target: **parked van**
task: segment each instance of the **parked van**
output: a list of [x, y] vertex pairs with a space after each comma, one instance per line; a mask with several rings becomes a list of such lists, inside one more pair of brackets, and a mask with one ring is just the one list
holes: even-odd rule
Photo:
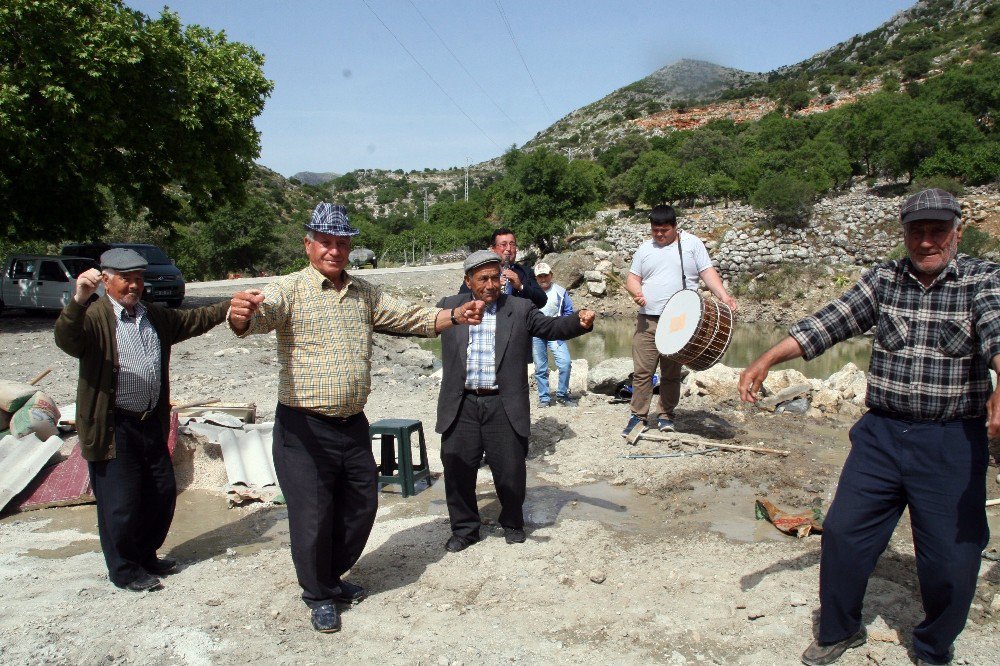
[[181, 272], [163, 250], [154, 245], [129, 243], [91, 243], [66, 245], [62, 249], [64, 255], [89, 257], [98, 262], [102, 253], [113, 248], [125, 248], [135, 250], [149, 262], [145, 274], [145, 289], [142, 300], [167, 303], [171, 307], [178, 307], [182, 304], [185, 293], [185, 282]]
[[[3, 265], [3, 271], [0, 275], [0, 312], [5, 308], [22, 308], [30, 310], [61, 310], [75, 293], [77, 276], [91, 268], [98, 268], [97, 262], [89, 258], [73, 256], [25, 255], [12, 255]], [[99, 294], [104, 295], [103, 284], [99, 289]]]

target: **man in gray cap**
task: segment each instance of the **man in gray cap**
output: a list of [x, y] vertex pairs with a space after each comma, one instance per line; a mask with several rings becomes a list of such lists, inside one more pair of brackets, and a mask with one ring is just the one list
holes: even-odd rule
[[905, 507], [909, 510], [925, 618], [913, 630], [913, 648], [920, 664], [946, 664], [952, 659], [952, 644], [964, 626], [977, 583], [981, 553], [989, 538], [985, 509], [985, 476], [988, 460], [987, 438], [1000, 435], [1000, 393], [992, 388], [988, 369], [1000, 370], [1000, 265], [956, 253], [962, 230], [961, 206], [949, 192], [933, 189], [920, 192], [906, 200], [899, 211], [907, 259], [884, 262], [867, 271], [855, 286], [837, 300], [791, 327], [790, 335], [753, 362], [739, 377], [741, 399], [751, 403], [773, 364], [801, 356], [810, 360], [836, 343], [875, 328], [866, 399], [869, 410], [850, 431], [851, 447], [824, 525], [820, 566], [820, 619], [818, 636], [801, 656], [804, 664], [832, 664], [848, 649], [866, 642], [861, 610], [867, 582]]
[[452, 532], [445, 548], [451, 552], [459, 552], [480, 539], [480, 519], [476, 499], [476, 476], [485, 450], [502, 508], [499, 519], [508, 544], [525, 541], [523, 510], [526, 488], [526, 461], [530, 423], [527, 371], [532, 336], [548, 340], [573, 338], [592, 330], [595, 312], [582, 310], [574, 316], [550, 317], [544, 315], [529, 300], [501, 294], [501, 257], [490, 250], [473, 252], [464, 262], [465, 284], [469, 292], [443, 298], [437, 306], [448, 309], [463, 307], [474, 299], [485, 303], [481, 325], [450, 329], [442, 334], [442, 356], [443, 376], [438, 403], [436, 431], [442, 434], [441, 455], [444, 470], [445, 490]]
[[377, 507], [377, 470], [372, 453], [367, 420], [363, 411], [371, 386], [372, 333], [377, 332], [428, 337], [457, 324], [479, 324], [484, 303], [468, 300], [449, 309], [420, 308], [392, 296], [367, 281], [346, 272], [353, 237], [360, 232], [350, 225], [345, 207], [324, 202], [317, 206], [306, 228], [305, 250], [310, 262], [306, 269], [281, 277], [261, 290], [239, 292], [232, 298], [229, 326], [239, 337], [276, 331], [280, 366], [273, 453], [276, 473], [287, 503], [292, 557], [303, 599], [311, 611], [312, 626], [318, 631], [328, 633], [339, 631], [341, 624], [336, 603], [357, 603], [367, 596], [363, 587], [342, 578], [361, 556], [374, 523]]
[[[183, 311], [141, 302], [147, 260], [132, 249], [116, 248], [104, 252], [100, 259], [101, 272], [93, 268], [78, 276], [75, 294], [62, 311], [55, 325], [55, 342], [63, 351], [80, 360], [77, 392], [76, 421], [83, 458], [87, 460], [96, 501], [100, 541], [112, 583], [133, 591], [143, 591], [161, 587], [157, 576], [173, 572], [176, 561], [157, 557], [172, 522], [177, 489], [167, 443], [170, 416], [169, 361], [172, 345], [205, 332], [225, 320], [227, 302]], [[106, 296], [100, 299], [95, 291], [103, 281]]]

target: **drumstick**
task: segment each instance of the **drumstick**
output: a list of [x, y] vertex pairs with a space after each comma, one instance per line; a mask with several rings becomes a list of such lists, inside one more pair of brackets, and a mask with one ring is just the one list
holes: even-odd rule
[[208, 405], [220, 402], [220, 399], [216, 398], [210, 398], [181, 404], [172, 407], [172, 411], [177, 411], [188, 408]]
[[688, 438], [670, 437], [653, 433], [645, 433], [640, 431], [636, 437], [636, 442], [639, 439], [646, 439], [651, 441], [674, 442], [697, 445], [703, 445], [717, 447], [722, 449], [754, 452], [758, 453], [785, 456], [789, 455], [791, 451], [741, 445], [737, 445], [721, 443], [714, 440], [697, 440]]
[[48, 367], [28, 382], [28, 384], [34, 386], [40, 381], [48, 374], [52, 371], [52, 367]]

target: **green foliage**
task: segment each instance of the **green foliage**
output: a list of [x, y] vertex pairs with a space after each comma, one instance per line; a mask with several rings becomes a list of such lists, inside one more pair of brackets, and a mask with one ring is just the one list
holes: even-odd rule
[[229, 271], [245, 272], [254, 275], [265, 269], [263, 261], [274, 246], [275, 236], [274, 214], [266, 202], [257, 197], [251, 197], [239, 207], [225, 206], [207, 215], [203, 221], [192, 224], [183, 231], [175, 245], [175, 259], [181, 270], [188, 274], [202, 278], [224, 278]]
[[996, 260], [998, 252], [1000, 252], [1000, 241], [991, 236], [987, 233], [975, 227], [966, 225], [964, 229], [958, 245], [958, 252], [977, 258]]
[[259, 136], [253, 124], [273, 86], [262, 73], [263, 57], [253, 49], [200, 26], [182, 27], [176, 14], [166, 11], [155, 21], [115, 0], [10, 0], [0, 4], [0, 209], [3, 220], [2, 235], [17, 238], [99, 235], [110, 215], [102, 188], [114, 194], [112, 200], [147, 209], [152, 226], [169, 226], [186, 206], [203, 213], [242, 196], [253, 158], [259, 154]]
[[816, 194], [812, 185], [789, 172], [784, 174], [776, 174], [765, 177], [751, 197], [751, 202], [754, 206], [766, 210], [774, 221], [794, 224], [802, 222], [808, 215], [812, 209]]

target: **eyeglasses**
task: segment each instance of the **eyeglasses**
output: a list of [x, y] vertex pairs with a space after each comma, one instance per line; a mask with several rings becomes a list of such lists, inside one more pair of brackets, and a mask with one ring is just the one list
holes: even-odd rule
[[512, 248], [516, 248], [517, 246], [516, 242], [501, 242], [503, 243], [498, 243], [494, 246], [503, 249]]

